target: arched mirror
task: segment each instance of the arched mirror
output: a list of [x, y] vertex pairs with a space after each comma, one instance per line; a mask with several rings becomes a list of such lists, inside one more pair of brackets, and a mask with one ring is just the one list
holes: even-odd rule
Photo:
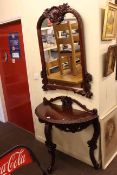
[[76, 93], [80, 94], [89, 98], [93, 95], [91, 91], [90, 92], [91, 87], [90, 83], [92, 80], [92, 76], [87, 72], [86, 63], [85, 46], [84, 39], [84, 35], [82, 19], [78, 12], [70, 7], [68, 4], [64, 4], [59, 6], [54, 6], [50, 9], [46, 9], [42, 15], [39, 19], [37, 25], [38, 38], [39, 42], [40, 51], [42, 66], [42, 70], [41, 74], [42, 78], [43, 88], [45, 91], [50, 89], [52, 90], [59, 89], [70, 90]]

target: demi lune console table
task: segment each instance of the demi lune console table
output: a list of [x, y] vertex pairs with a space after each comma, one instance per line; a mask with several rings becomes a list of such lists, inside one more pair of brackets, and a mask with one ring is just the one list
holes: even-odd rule
[[[87, 109], [87, 107], [76, 100], [66, 96], [58, 96], [60, 97], [52, 98], [49, 100], [48, 101], [45, 97], [43, 100], [43, 103], [40, 104], [36, 107], [35, 112], [40, 122], [45, 124], [45, 133], [46, 141], [45, 143], [51, 156], [51, 160], [50, 165], [48, 169], [49, 174], [50, 173], [54, 170], [53, 169], [55, 162], [55, 156], [56, 144], [53, 143], [52, 138], [52, 127], [54, 126], [63, 131], [68, 132], [73, 132], [71, 133], [79, 132], [86, 128], [90, 125], [93, 125], [94, 131], [92, 138], [87, 142], [89, 149], [89, 153], [91, 161], [95, 169], [98, 169], [100, 166], [96, 159], [95, 158], [94, 152], [97, 147], [97, 141], [100, 134], [100, 126], [98, 118], [97, 110], [95, 109], [91, 110]], [[73, 109], [72, 104], [75, 103], [83, 110], [81, 110]], [[61, 100], [62, 104], [63, 105], [58, 105], [52, 102], [59, 101], [57, 100]]]

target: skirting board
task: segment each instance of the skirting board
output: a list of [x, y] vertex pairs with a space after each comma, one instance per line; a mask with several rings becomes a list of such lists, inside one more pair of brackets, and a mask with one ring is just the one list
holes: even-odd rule
[[109, 164], [110, 164], [117, 154], [117, 151], [110, 159], [102, 168], [105, 169], [107, 168]]
[[[81, 156], [80, 158], [80, 154], [78, 157], [75, 153], [72, 152], [72, 154], [69, 150], [65, 150], [64, 148], [57, 144], [57, 150], [58, 150], [66, 154], [79, 160], [86, 163], [87, 164], [93, 167], [92, 163], [90, 162], [90, 158], [88, 157], [83, 157], [83, 160]], [[43, 143], [45, 143], [45, 138], [44, 138], [40, 136], [36, 136], [36, 139]]]

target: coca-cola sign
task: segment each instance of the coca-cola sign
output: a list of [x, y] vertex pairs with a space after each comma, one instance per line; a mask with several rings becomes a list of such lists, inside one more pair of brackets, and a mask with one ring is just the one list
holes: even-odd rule
[[0, 159], [0, 175], [11, 175], [12, 171], [13, 172], [20, 167], [28, 164], [32, 162], [32, 159], [29, 152], [26, 148], [17, 148], [1, 158]]

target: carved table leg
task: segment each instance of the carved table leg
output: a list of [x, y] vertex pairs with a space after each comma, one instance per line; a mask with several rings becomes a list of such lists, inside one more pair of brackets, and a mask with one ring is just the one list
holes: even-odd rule
[[55, 152], [56, 146], [57, 145], [53, 144], [52, 139], [52, 132], [51, 134], [52, 129], [52, 125], [50, 124], [45, 124], [45, 132], [46, 142], [45, 143], [48, 148], [48, 152], [50, 153], [51, 157], [51, 161], [50, 165], [48, 169], [48, 173], [52, 173], [53, 167], [55, 163]]
[[93, 164], [95, 169], [99, 169], [100, 165], [99, 164], [96, 160], [94, 155], [94, 151], [97, 147], [97, 141], [100, 134], [100, 125], [98, 119], [96, 119], [98, 118], [94, 119], [93, 123], [92, 123], [94, 128], [94, 132], [93, 136], [91, 140], [87, 142], [90, 148], [89, 151], [90, 156], [92, 163]]

